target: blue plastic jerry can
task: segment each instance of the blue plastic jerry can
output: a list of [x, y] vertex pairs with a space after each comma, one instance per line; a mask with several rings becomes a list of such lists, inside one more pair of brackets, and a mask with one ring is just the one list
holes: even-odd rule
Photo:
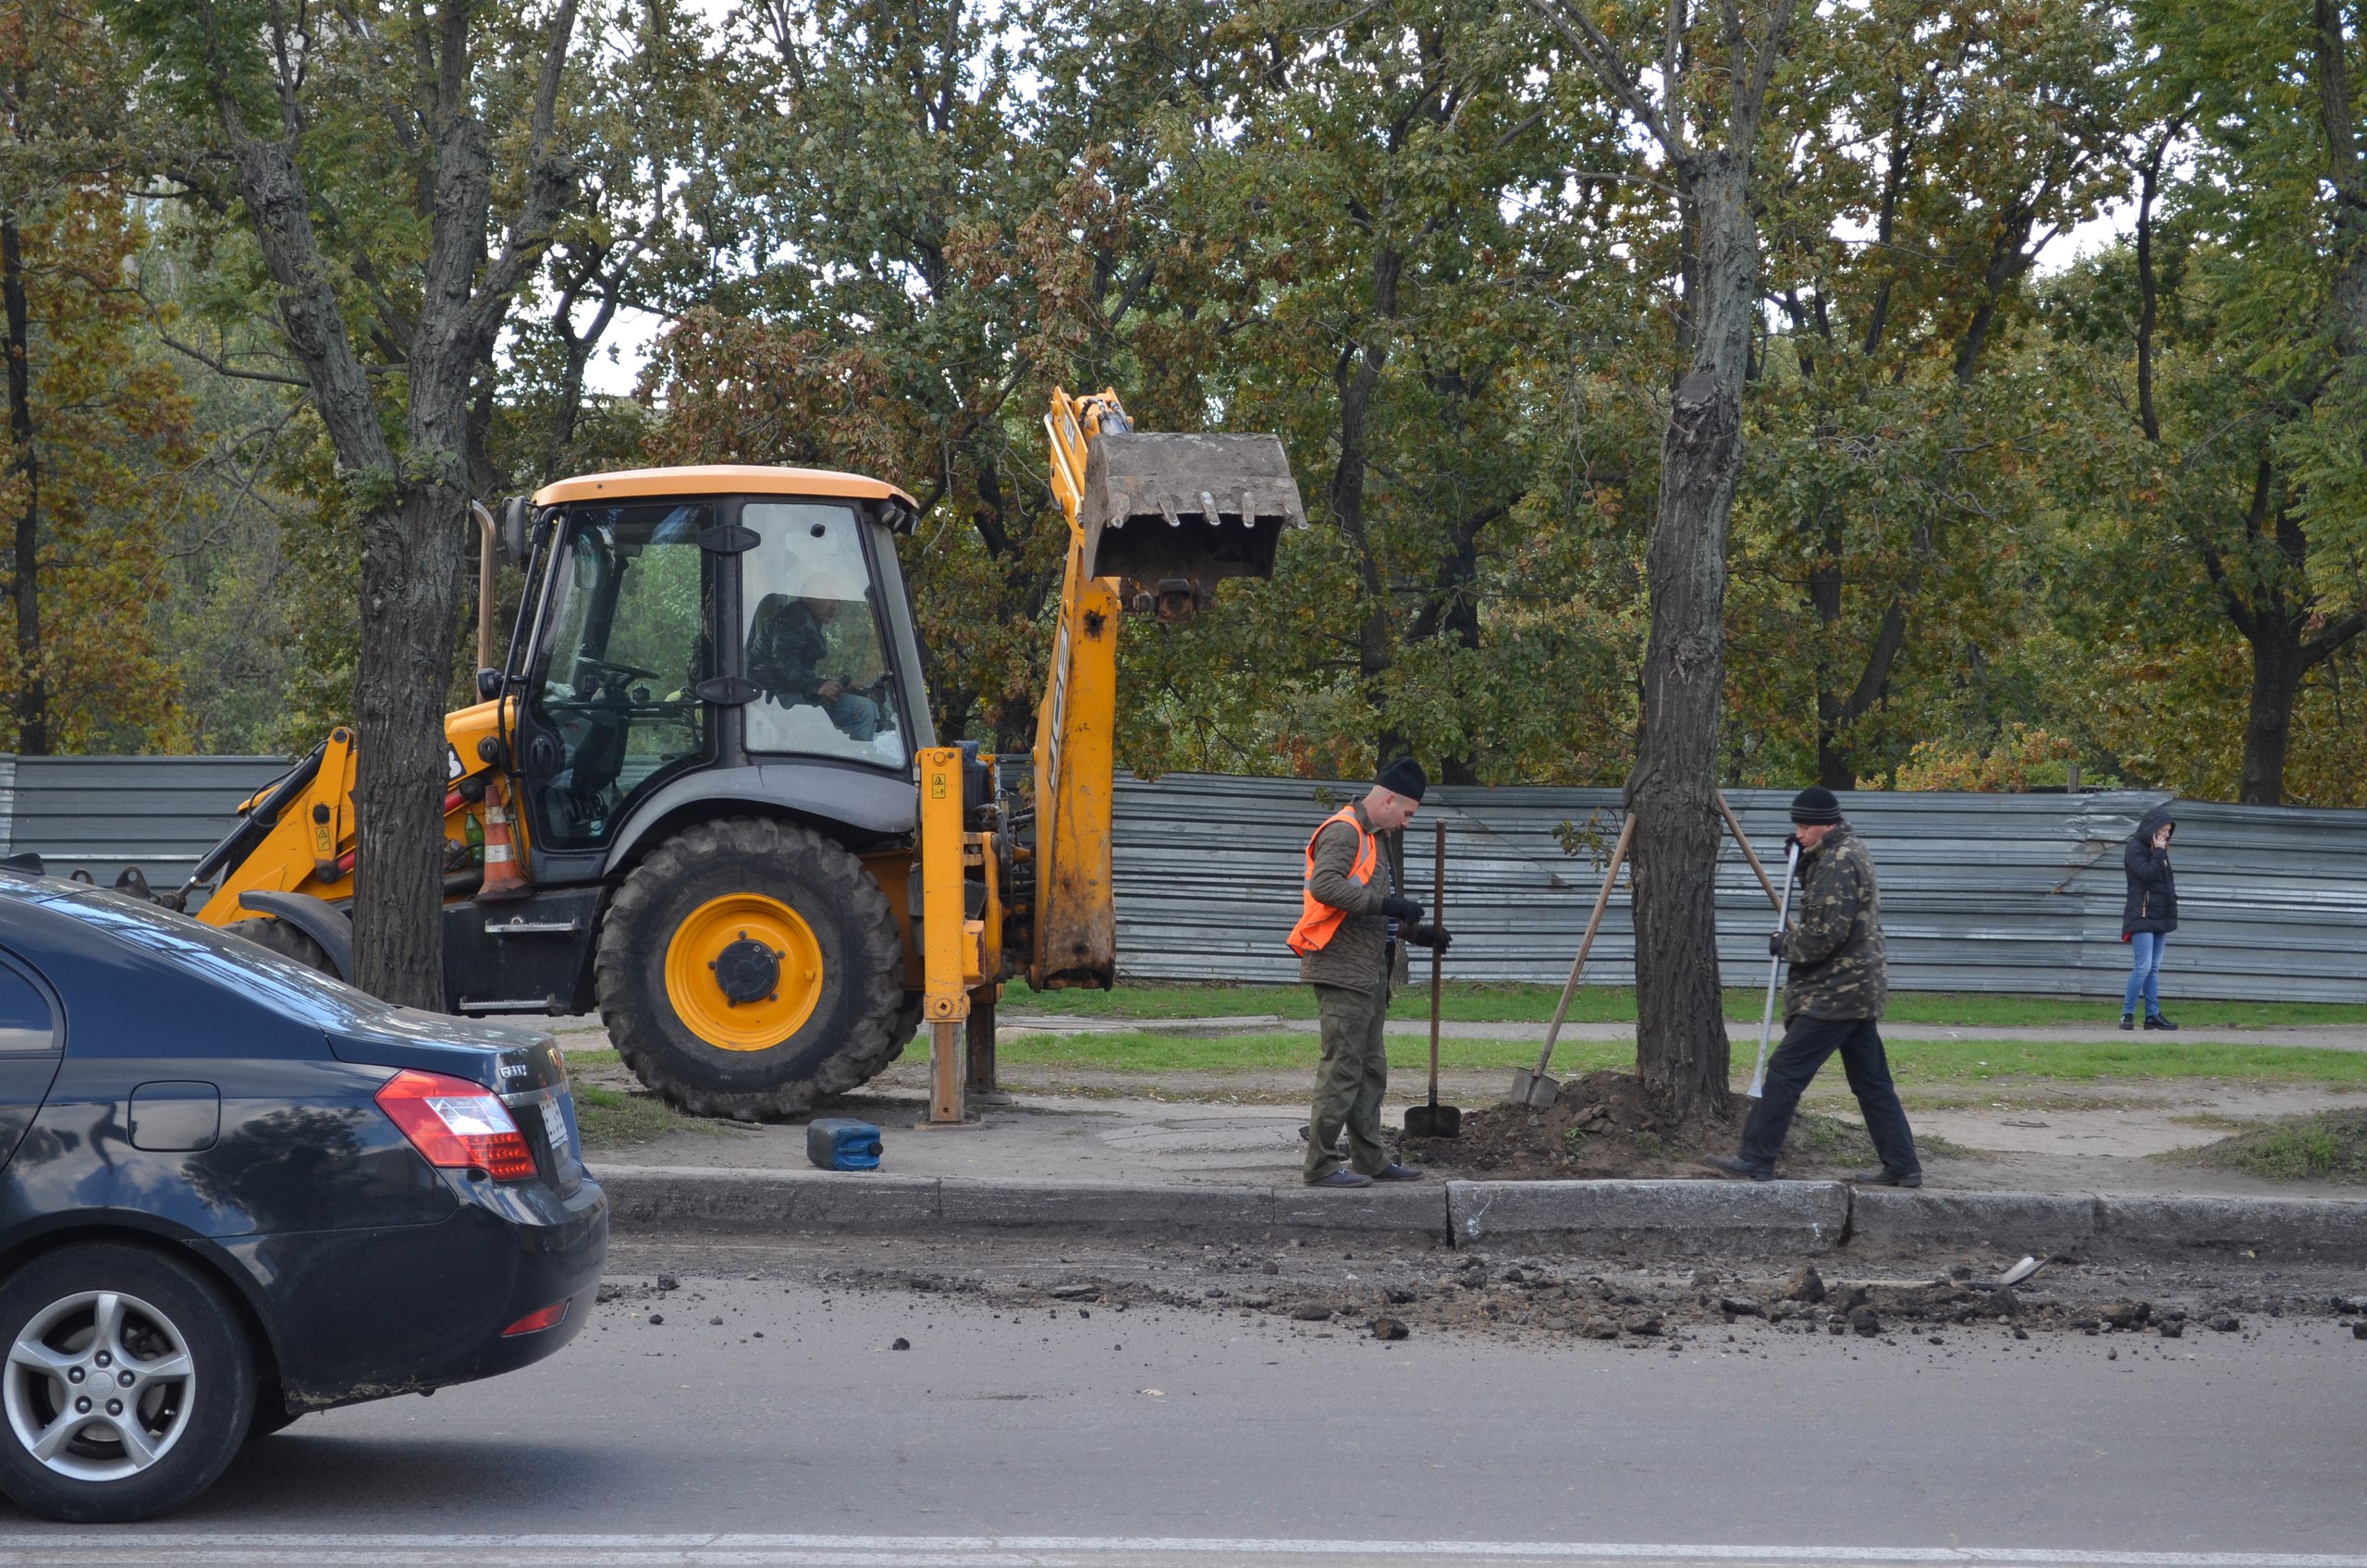
[[808, 1126], [807, 1153], [813, 1164], [827, 1170], [867, 1170], [878, 1169], [882, 1149], [880, 1129], [869, 1123], [850, 1118], [827, 1118], [815, 1121]]

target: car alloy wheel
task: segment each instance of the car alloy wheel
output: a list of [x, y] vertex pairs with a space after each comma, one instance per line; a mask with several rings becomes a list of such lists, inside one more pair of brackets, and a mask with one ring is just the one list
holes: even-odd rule
[[193, 1262], [146, 1243], [83, 1243], [36, 1256], [0, 1282], [0, 1492], [38, 1515], [79, 1524], [141, 1520], [179, 1506], [213, 1483], [236, 1455], [254, 1419], [258, 1378], [250, 1331], [213, 1276]]
[[198, 1371], [182, 1333], [160, 1309], [138, 1297], [114, 1291], [81, 1291], [52, 1302], [19, 1329], [9, 1348], [0, 1403], [18, 1439], [33, 1458], [60, 1476], [82, 1481], [112, 1481], [138, 1474], [160, 1461], [184, 1435], [197, 1396]]

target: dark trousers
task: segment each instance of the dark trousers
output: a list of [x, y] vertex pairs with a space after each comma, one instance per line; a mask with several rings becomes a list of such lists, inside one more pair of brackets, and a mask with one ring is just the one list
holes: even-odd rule
[[1770, 1059], [1762, 1096], [1747, 1119], [1739, 1158], [1765, 1169], [1773, 1167], [1803, 1092], [1833, 1052], [1839, 1050], [1850, 1088], [1856, 1096], [1870, 1136], [1885, 1170], [1901, 1175], [1919, 1173], [1919, 1162], [1910, 1130], [1894, 1085], [1875, 1020], [1868, 1019], [1825, 1020], [1803, 1015], [1789, 1021], [1783, 1041]]

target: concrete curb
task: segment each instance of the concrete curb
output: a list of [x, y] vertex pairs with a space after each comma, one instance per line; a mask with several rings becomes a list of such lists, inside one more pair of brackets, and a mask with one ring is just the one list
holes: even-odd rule
[[773, 1234], [787, 1231], [1001, 1231], [1073, 1228], [1124, 1231], [1264, 1231], [1271, 1230], [1375, 1232], [1439, 1239], [1446, 1232], [1446, 1201], [1441, 1183], [1428, 1182], [1335, 1194], [1264, 1188], [1078, 1182], [1021, 1182], [840, 1172], [608, 1166], [595, 1172], [610, 1198], [612, 1226], [625, 1233]]
[[1866, 1190], [1823, 1182], [1734, 1182], [1701, 1181], [1429, 1182], [1337, 1193], [1287, 1188], [1033, 1182], [795, 1170], [608, 1166], [598, 1170], [618, 1234], [648, 1240], [685, 1234], [761, 1236], [797, 1232], [996, 1232], [1061, 1229], [1125, 1232], [1224, 1234], [1253, 1241], [1277, 1231], [1362, 1234], [1463, 1246], [1534, 1243], [1813, 1256], [1855, 1249], [1894, 1252], [1981, 1244], [2042, 1255], [2066, 1250], [2138, 1256], [2190, 1257], [2200, 1253], [2367, 1262], [2367, 1201]]
[[2107, 1196], [2099, 1200], [2099, 1227], [2103, 1243], [2115, 1251], [2181, 1254], [2205, 1251], [2335, 1260], [2367, 1258], [2367, 1203], [2338, 1200]]
[[2091, 1243], [2097, 1235], [2099, 1198], [2090, 1194], [2040, 1194], [2011, 1193], [1910, 1191], [1886, 1188], [1856, 1189], [1852, 1207], [1850, 1243], [1904, 1248], [1930, 1245], [1984, 1243], [2043, 1254]]
[[1708, 1246], [1808, 1254], [1825, 1253], [1843, 1243], [1850, 1216], [1850, 1189], [1835, 1182], [1734, 1182], [1682, 1180], [1613, 1181], [1452, 1182], [1447, 1184], [1450, 1223], [1455, 1245], [1474, 1245], [1491, 1239], [1549, 1235], [1617, 1246], [1646, 1243], [1692, 1249]]

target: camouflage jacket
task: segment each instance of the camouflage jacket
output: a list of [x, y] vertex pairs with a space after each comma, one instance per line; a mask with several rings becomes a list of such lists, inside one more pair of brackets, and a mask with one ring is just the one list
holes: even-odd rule
[[[1403, 850], [1401, 833], [1380, 833], [1375, 872], [1367, 884], [1359, 886], [1349, 876], [1357, 853], [1357, 836], [1346, 822], [1338, 822], [1321, 830], [1314, 844], [1314, 869], [1306, 887], [1318, 901], [1349, 913], [1326, 946], [1301, 957], [1301, 978], [1307, 983], [1375, 990], [1381, 984], [1392, 922], [1380, 913], [1381, 900], [1398, 888]], [[1404, 984], [1409, 968], [1406, 943], [1396, 942], [1391, 984]], [[1355, 803], [1359, 822], [1363, 820], [1362, 803]]]
[[1795, 899], [1795, 923], [1787, 928], [1783, 955], [1791, 966], [1784, 997], [1785, 1022], [1802, 1014], [1820, 1019], [1880, 1019], [1886, 1000], [1886, 949], [1880, 923], [1880, 896], [1870, 854], [1846, 822], [1828, 835], [1816, 851], [1803, 860], [1802, 885]]

